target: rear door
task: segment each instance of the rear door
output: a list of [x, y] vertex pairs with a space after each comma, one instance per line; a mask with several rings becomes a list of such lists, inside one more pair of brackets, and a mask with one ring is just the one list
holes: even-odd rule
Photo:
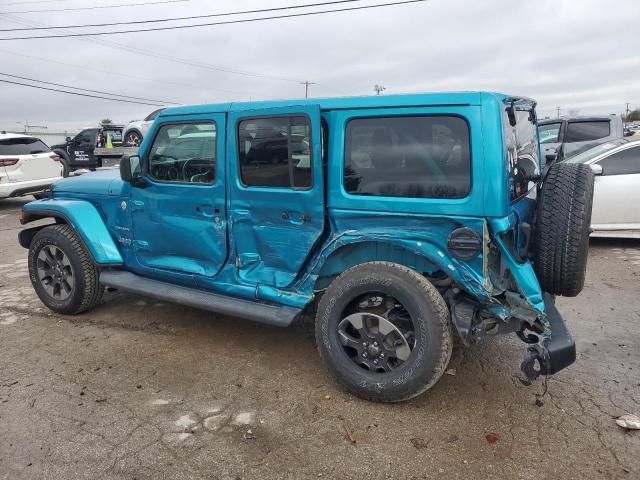
[[243, 282], [283, 288], [289, 286], [294, 280], [324, 229], [324, 187], [322, 165], [322, 151], [320, 107], [316, 105], [248, 110], [229, 113], [228, 157], [230, 165], [230, 221], [238, 274]]
[[61, 166], [59, 162], [53, 159], [53, 154], [48, 146], [38, 139], [33, 137], [17, 137], [9, 139], [0, 140], [0, 162], [4, 167], [5, 172], [10, 182], [18, 182], [51, 178], [60, 176]]
[[594, 189], [594, 202], [592, 214], [592, 227], [598, 230], [640, 230], [640, 181], [640, 146], [634, 146], [611, 154], [597, 162], [603, 169], [602, 175], [596, 177]]

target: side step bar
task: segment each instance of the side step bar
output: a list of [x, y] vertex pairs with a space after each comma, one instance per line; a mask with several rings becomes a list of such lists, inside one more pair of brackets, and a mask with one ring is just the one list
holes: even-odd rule
[[245, 318], [257, 322], [282, 327], [288, 327], [302, 310], [293, 307], [272, 305], [226, 296], [146, 278], [126, 271], [118, 270], [105, 270], [100, 273], [100, 283], [106, 286], [137, 294], [222, 314]]

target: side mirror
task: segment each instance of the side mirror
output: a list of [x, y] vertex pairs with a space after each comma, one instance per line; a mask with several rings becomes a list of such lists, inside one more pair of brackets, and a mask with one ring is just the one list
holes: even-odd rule
[[594, 175], [599, 176], [603, 175], [604, 171], [602, 166], [597, 164], [591, 164], [590, 167]]
[[141, 163], [140, 157], [137, 154], [132, 156], [123, 156], [120, 161], [120, 175], [122, 180], [136, 186], [142, 186], [143, 182], [142, 180]]
[[72, 137], [67, 136], [66, 138], [66, 142], [68, 143], [72, 141]]

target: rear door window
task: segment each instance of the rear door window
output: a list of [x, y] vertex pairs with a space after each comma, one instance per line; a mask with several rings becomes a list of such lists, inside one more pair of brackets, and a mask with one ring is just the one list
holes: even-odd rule
[[471, 162], [469, 128], [465, 120], [454, 116], [423, 116], [403, 117], [386, 117], [354, 119], [347, 123], [345, 148], [344, 188], [349, 194], [415, 198], [463, 198], [469, 194], [471, 187]]
[[241, 179], [243, 184], [248, 187], [269, 187], [307, 189], [312, 186], [312, 158], [310, 149], [311, 135], [311, 124], [308, 118], [304, 116], [283, 116], [249, 119], [240, 121], [238, 127], [238, 154]]
[[567, 126], [567, 132], [565, 138], [565, 142], [569, 143], [591, 141], [603, 138], [610, 135], [610, 122], [607, 120], [603, 121], [591, 121], [569, 122]]
[[0, 140], [0, 155], [26, 155], [50, 152], [50, 148], [43, 142], [37, 138], [27, 137], [16, 138]]

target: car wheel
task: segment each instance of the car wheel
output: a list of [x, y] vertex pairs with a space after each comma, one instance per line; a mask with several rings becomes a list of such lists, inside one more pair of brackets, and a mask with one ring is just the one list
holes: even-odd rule
[[125, 143], [130, 145], [139, 146], [141, 143], [143, 138], [141, 133], [136, 130], [132, 130], [127, 133], [125, 137]]
[[99, 283], [99, 272], [86, 249], [75, 231], [67, 225], [53, 225], [42, 229], [34, 237], [29, 248], [28, 265], [31, 282], [39, 298], [47, 307], [55, 312], [65, 314], [76, 314], [89, 310], [100, 302], [104, 289]]
[[66, 178], [67, 177], [69, 176], [70, 172], [69, 160], [67, 156], [64, 152], [60, 151], [54, 151], [54, 153], [58, 155], [60, 157], [60, 161], [62, 168], [62, 176]]
[[573, 297], [578, 295], [584, 287], [588, 254], [594, 183], [594, 177], [590, 167], [584, 164], [556, 163], [550, 169], [542, 186], [536, 216], [534, 255], [534, 267], [542, 290], [552, 294]]
[[334, 280], [321, 299], [316, 320], [316, 339], [322, 359], [337, 381], [349, 391], [368, 400], [384, 402], [396, 402], [410, 399], [430, 389], [443, 374], [451, 357], [453, 341], [449, 311], [443, 298], [437, 290], [425, 277], [404, 266], [387, 262], [371, 262], [350, 268]]

